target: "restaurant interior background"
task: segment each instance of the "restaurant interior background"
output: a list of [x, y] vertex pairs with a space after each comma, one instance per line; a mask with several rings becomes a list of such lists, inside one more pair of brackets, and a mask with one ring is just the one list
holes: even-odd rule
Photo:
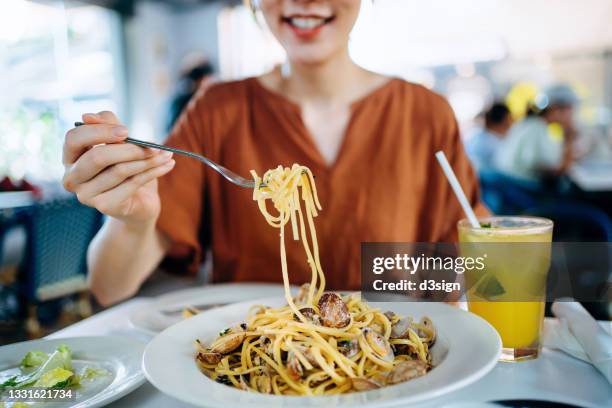
[[[42, 335], [101, 309], [87, 294], [84, 257], [87, 245], [102, 220], [97, 212], [82, 206], [61, 188], [63, 135], [84, 112], [114, 110], [130, 129], [131, 136], [159, 142], [165, 139], [170, 101], [180, 84], [181, 74], [196, 61], [209, 60], [218, 79], [233, 79], [259, 74], [284, 61], [283, 50], [240, 1], [186, 0], [4, 0], [0, 2], [0, 260], [0, 344]], [[351, 37], [350, 50], [353, 59], [366, 68], [417, 82], [446, 96], [454, 109], [466, 141], [481, 123], [481, 113], [493, 100], [505, 100], [517, 120], [541, 89], [559, 81], [570, 85], [582, 100], [576, 112], [580, 136], [576, 145], [581, 157], [564, 177], [567, 193], [552, 200], [534, 188], [481, 180], [486, 204], [503, 213], [546, 215], [556, 221], [556, 241], [612, 241], [612, 24], [612, 2], [608, 0], [381, 0], [363, 1], [363, 11]], [[192, 280], [159, 273], [143, 287], [140, 294], [151, 295], [194, 284]], [[610, 305], [592, 310], [598, 319], [610, 319]], [[586, 283], [590, 279], [588, 268], [583, 272]]]

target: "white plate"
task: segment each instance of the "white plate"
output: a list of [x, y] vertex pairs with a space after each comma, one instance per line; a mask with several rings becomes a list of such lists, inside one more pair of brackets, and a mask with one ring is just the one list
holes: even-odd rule
[[146, 347], [143, 362], [143, 369], [148, 380], [161, 391], [180, 400], [201, 407], [322, 407], [359, 406], [380, 407], [400, 404], [404, 405], [431, 398], [453, 391], [474, 382], [494, 368], [501, 351], [501, 340], [496, 331], [485, 321], [477, 316], [445, 304], [408, 302], [398, 303], [376, 303], [376, 307], [419, 319], [422, 315], [430, 317], [438, 331], [438, 339], [432, 351], [435, 367], [427, 375], [408, 382], [376, 390], [336, 396], [308, 397], [275, 396], [246, 392], [212, 381], [199, 371], [194, 360], [194, 350], [193, 341], [197, 338], [209, 340], [214, 338], [220, 330], [243, 320], [251, 304], [263, 304], [274, 307], [285, 304], [285, 299], [277, 297], [245, 302], [208, 311], [181, 322], [167, 329], [153, 339]]
[[225, 284], [213, 284], [171, 292], [155, 298], [152, 303], [148, 303], [133, 311], [129, 317], [130, 323], [135, 327], [156, 334], [176, 323], [183, 320], [182, 313], [166, 314], [161, 312], [167, 310], [180, 310], [187, 306], [196, 306], [218, 304], [226, 304], [273, 296], [283, 292], [283, 286], [279, 284], [253, 283], [229, 283]]
[[29, 351], [37, 350], [49, 353], [53, 351], [61, 344], [67, 345], [72, 350], [73, 364], [78, 371], [86, 366], [104, 368], [112, 374], [107, 377], [102, 377], [77, 389], [77, 400], [63, 403], [56, 402], [45, 404], [35, 405], [40, 406], [86, 408], [99, 407], [118, 399], [142, 385], [145, 380], [141, 367], [142, 356], [145, 344], [135, 339], [122, 336], [92, 336], [90, 337], [81, 337], [33, 340], [0, 347], [0, 373], [18, 367], [23, 356]]

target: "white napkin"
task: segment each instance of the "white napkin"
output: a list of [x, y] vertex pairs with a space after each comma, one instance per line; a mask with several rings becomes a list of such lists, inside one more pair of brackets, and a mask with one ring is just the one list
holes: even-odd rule
[[612, 385], [612, 337], [609, 332], [604, 330], [598, 323], [584, 308], [580, 303], [571, 301], [558, 301], [552, 304], [552, 311], [558, 319], [546, 319], [544, 327], [542, 346], [561, 350], [577, 358], [593, 364]]

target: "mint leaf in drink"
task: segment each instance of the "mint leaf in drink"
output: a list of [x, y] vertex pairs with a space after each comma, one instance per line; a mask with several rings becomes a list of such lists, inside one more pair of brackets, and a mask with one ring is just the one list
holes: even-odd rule
[[492, 228], [492, 224], [489, 222], [487, 223], [480, 223], [481, 228]]
[[505, 290], [499, 281], [493, 275], [489, 275], [477, 286], [476, 290], [476, 294], [480, 297], [484, 298], [488, 300], [494, 300], [493, 298], [503, 295], [505, 292]]

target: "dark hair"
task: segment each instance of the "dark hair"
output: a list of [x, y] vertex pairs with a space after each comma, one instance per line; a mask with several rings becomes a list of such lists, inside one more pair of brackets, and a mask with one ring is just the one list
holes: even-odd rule
[[207, 62], [204, 62], [192, 68], [192, 69], [185, 73], [184, 77], [194, 82], [199, 80], [206, 76], [212, 75], [215, 72], [211, 64]]
[[502, 102], [494, 102], [488, 109], [485, 113], [485, 127], [493, 126], [501, 124], [505, 121], [508, 115], [510, 115], [510, 111], [506, 104]]
[[543, 109], [538, 108], [535, 103], [530, 103], [527, 108], [526, 113], [526, 117], [533, 117], [538, 116], [542, 117], [547, 115], [551, 110], [558, 108], [570, 108], [574, 105], [562, 103], [551, 104], [547, 106]]

